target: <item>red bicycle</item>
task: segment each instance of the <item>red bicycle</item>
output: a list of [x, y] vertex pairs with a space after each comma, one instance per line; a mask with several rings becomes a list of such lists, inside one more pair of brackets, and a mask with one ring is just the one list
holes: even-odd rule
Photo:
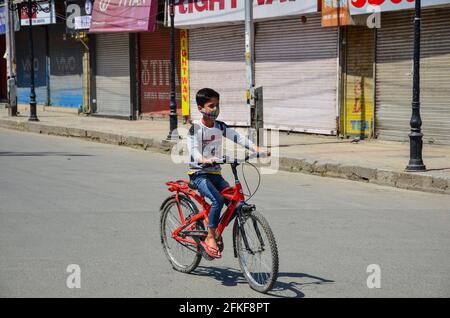
[[[233, 160], [226, 158], [221, 162], [215, 164], [230, 164], [235, 180], [235, 186], [224, 189], [221, 193], [229, 202], [226, 210], [222, 215], [216, 233], [220, 236], [233, 219], [235, 219], [232, 232], [234, 257], [238, 259], [240, 267], [251, 288], [264, 293], [272, 289], [278, 275], [278, 254], [276, 242], [272, 231], [267, 221], [256, 209], [255, 205], [246, 202], [242, 187], [238, 177], [237, 166], [247, 161], [254, 155], [246, 157], [243, 161]], [[175, 270], [185, 273], [189, 273], [196, 269], [202, 258], [210, 261], [214, 259], [208, 255], [200, 244], [206, 237], [210, 205], [196, 190], [196, 186], [185, 180], [166, 182], [169, 191], [174, 193], [163, 202], [160, 208], [161, 214], [160, 224], [161, 236], [161, 242], [166, 255]], [[194, 202], [198, 202], [201, 207], [200, 211]]]

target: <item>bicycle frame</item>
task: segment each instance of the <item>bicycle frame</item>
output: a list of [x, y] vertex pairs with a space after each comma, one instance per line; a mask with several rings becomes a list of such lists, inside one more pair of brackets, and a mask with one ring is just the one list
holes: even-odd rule
[[[207, 203], [202, 196], [188, 186], [189, 182], [185, 180], [179, 180], [172, 182], [165, 182], [169, 187], [169, 191], [177, 193], [175, 194], [178, 211], [182, 225], [175, 230], [172, 234], [172, 236], [175, 240], [197, 246], [195, 241], [180, 235], [183, 230], [187, 229], [188, 231], [193, 229], [197, 221], [204, 220], [207, 226], [209, 222], [208, 216], [210, 211], [211, 205]], [[219, 223], [215, 233], [221, 235], [226, 227], [227, 227], [236, 210], [237, 205], [241, 202], [245, 200], [243, 193], [242, 187], [238, 178], [236, 168], [237, 164], [232, 164], [232, 168], [235, 179], [235, 185], [224, 189], [221, 193], [226, 200], [227, 198], [230, 202]], [[200, 212], [191, 217], [185, 218], [182, 212], [179, 195], [185, 195], [189, 198], [192, 198], [200, 204], [202, 208]]]

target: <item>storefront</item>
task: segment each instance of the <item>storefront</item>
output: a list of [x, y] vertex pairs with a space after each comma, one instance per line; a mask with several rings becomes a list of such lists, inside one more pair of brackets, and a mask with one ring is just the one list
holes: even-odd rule
[[50, 72], [49, 76], [50, 90], [50, 106], [57, 107], [82, 108], [83, 104], [83, 47], [81, 43], [73, 39], [70, 35], [66, 34], [66, 28], [65, 24], [56, 24], [48, 26], [49, 45], [48, 43], [50, 63]]
[[137, 62], [136, 58], [138, 45], [136, 32], [155, 32], [158, 1], [130, 2], [123, 2], [119, 0], [111, 0], [107, 2], [98, 1], [94, 2], [91, 24], [89, 32], [95, 34], [95, 52], [90, 56], [95, 55], [95, 79], [92, 106], [93, 113], [101, 115], [126, 117], [130, 119], [136, 119], [138, 110], [137, 101]]
[[339, 37], [337, 28], [322, 28], [321, 23], [321, 15], [317, 13], [306, 14], [306, 15], [257, 23], [255, 33], [255, 74], [256, 86], [262, 86], [264, 98], [264, 127], [277, 129], [324, 134], [336, 135], [336, 115], [338, 72], [338, 49]]
[[[46, 26], [40, 25], [31, 27], [33, 28], [34, 60], [34, 69], [35, 77], [34, 82], [35, 86], [36, 102], [39, 105], [49, 105], [49, 96], [48, 91], [49, 87], [47, 49], [47, 33]], [[20, 30], [15, 34], [16, 46], [17, 90], [18, 104], [29, 104], [30, 100], [31, 67], [30, 56], [29, 26], [22, 26]]]
[[[410, 125], [412, 110], [414, 31], [414, 1], [381, 1], [377, 10], [381, 12], [381, 27], [376, 30], [375, 67], [375, 135], [382, 140], [409, 141]], [[450, 144], [450, 0], [430, 0], [422, 2], [421, 45], [421, 111], [423, 138], [425, 143]], [[358, 15], [373, 12], [366, 0], [352, 1], [350, 9], [352, 15]]]
[[[323, 29], [320, 24], [320, 17], [317, 13], [317, 1], [306, 1], [265, 3], [261, 2], [254, 2], [255, 37], [254, 49], [255, 53], [255, 79], [256, 87], [263, 86], [264, 104], [264, 127], [332, 134], [336, 131], [337, 49], [338, 41], [337, 29]], [[210, 3], [208, 8], [186, 1], [178, 5], [176, 12], [177, 27], [189, 29], [189, 75], [191, 116], [193, 120], [199, 118], [194, 95], [200, 88], [209, 87], [217, 90], [221, 95], [221, 112], [220, 119], [231, 125], [250, 126], [250, 114], [246, 98], [245, 30], [244, 23], [244, 2], [226, 2]], [[306, 22], [302, 22], [302, 16], [306, 16]]]
[[[169, 115], [170, 93], [171, 87], [170, 83], [171, 79], [170, 71], [171, 67], [170, 58], [170, 29], [158, 25], [158, 29], [154, 32], [144, 33], [139, 33], [139, 66], [140, 76], [139, 80], [140, 88], [140, 113], [145, 116], [158, 117], [166, 117]], [[177, 108], [181, 110], [180, 70], [180, 41], [179, 30], [176, 30], [175, 38], [176, 84], [176, 92]]]
[[[410, 128], [413, 74], [412, 73], [412, 64], [414, 37], [413, 18], [414, 12], [411, 10], [403, 11], [387, 12], [382, 14], [382, 27], [377, 31], [376, 66], [376, 133], [380, 139], [389, 140], [407, 141]], [[422, 128], [424, 135], [424, 142], [440, 144], [450, 144], [450, 8], [431, 8], [422, 10], [421, 69], [421, 106]]]
[[128, 33], [116, 33], [112, 34], [97, 34], [95, 40], [95, 52], [96, 68], [95, 72], [96, 94], [95, 113], [103, 115], [123, 116], [128, 117], [133, 115], [131, 106], [130, 65], [130, 37]]
[[201, 114], [197, 109], [195, 97], [197, 91], [205, 87], [213, 88], [220, 93], [221, 99], [220, 101], [221, 109], [220, 119], [230, 125], [248, 126], [250, 117], [246, 102], [246, 70], [244, 50], [245, 46], [244, 31], [244, 24], [237, 24], [239, 25], [193, 29], [188, 31], [189, 43], [189, 74], [191, 117], [194, 120], [199, 119]]

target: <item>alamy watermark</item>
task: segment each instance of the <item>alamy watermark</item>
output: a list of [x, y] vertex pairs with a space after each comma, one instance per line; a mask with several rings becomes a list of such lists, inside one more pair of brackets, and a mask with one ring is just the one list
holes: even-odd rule
[[75, 264], [69, 264], [66, 269], [66, 272], [69, 273], [69, 274], [66, 280], [66, 284], [67, 288], [72, 289], [76, 288], [77, 289], [81, 288], [81, 269], [79, 265]]
[[380, 265], [376, 264], [371, 264], [367, 266], [366, 272], [371, 274], [367, 277], [366, 283], [368, 288], [371, 289], [377, 289], [381, 288], [381, 269]]

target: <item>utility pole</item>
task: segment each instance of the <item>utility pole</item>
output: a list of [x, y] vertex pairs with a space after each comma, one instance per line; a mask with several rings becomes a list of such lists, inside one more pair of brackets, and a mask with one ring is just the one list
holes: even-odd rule
[[422, 171], [426, 170], [422, 157], [423, 141], [423, 134], [421, 131], [422, 122], [420, 114], [420, 76], [421, 28], [421, 0], [415, 0], [414, 37], [414, 60], [413, 83], [412, 117], [410, 122], [411, 132], [409, 135], [410, 141], [410, 158], [408, 166], [406, 167], [406, 171]]
[[14, 25], [15, 27], [14, 18], [14, 11], [10, 10], [10, 1], [14, 0], [5, 0], [5, 4], [6, 32], [6, 41], [7, 63], [7, 75], [8, 109], [9, 116], [17, 116], [16, 80], [15, 63], [15, 45], [14, 38], [15, 33]]
[[37, 11], [36, 4], [31, 2], [33, 0], [28, 0], [27, 7], [27, 11], [29, 22], [29, 31], [30, 57], [30, 66], [31, 64], [30, 71], [30, 112], [29, 121], [39, 121], [37, 116], [36, 105], [35, 82], [34, 58], [34, 45], [33, 40], [32, 25], [33, 11]]
[[254, 96], [254, 88], [255, 84], [254, 77], [254, 59], [253, 55], [254, 37], [253, 9], [253, 0], [245, 0], [245, 52], [246, 74], [246, 94], [247, 106], [250, 111], [250, 125], [254, 128], [255, 101]]
[[176, 140], [179, 138], [177, 132], [177, 128], [178, 122], [177, 115], [176, 94], [175, 69], [176, 65], [175, 60], [175, 41], [174, 12], [174, 0], [169, 0], [170, 28], [170, 52], [171, 74], [171, 81], [170, 104], [170, 129], [169, 134], [167, 138], [169, 140]]

